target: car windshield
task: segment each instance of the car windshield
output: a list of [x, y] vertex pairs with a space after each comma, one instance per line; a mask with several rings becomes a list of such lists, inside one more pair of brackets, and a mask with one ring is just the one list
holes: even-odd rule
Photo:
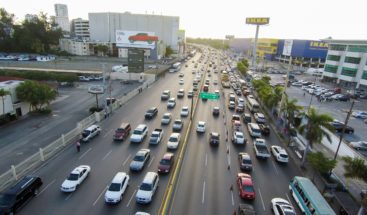
[[243, 159], [242, 162], [244, 164], [252, 164], [251, 160], [249, 159]]
[[166, 159], [162, 159], [160, 162], [161, 165], [169, 165], [170, 163], [170, 161]]
[[90, 132], [89, 130], [84, 130], [82, 133], [82, 135], [84, 138], [89, 136]]
[[159, 136], [159, 134], [155, 133], [152, 133], [151, 137], [154, 138], [160, 137]]
[[214, 136], [213, 134], [212, 139], [217, 140], [219, 139], [219, 136]]
[[243, 185], [243, 190], [246, 192], [254, 192], [253, 186], [245, 185]]
[[142, 155], [137, 155], [134, 157], [134, 161], [144, 161], [144, 156]]
[[150, 109], [146, 112], [150, 113], [154, 113], [154, 110], [152, 109]]
[[170, 137], [169, 140], [171, 142], [178, 142], [178, 138], [176, 137]]
[[116, 183], [112, 183], [109, 187], [109, 189], [107, 190], [112, 191], [120, 191], [120, 186], [121, 188], [120, 184]]
[[168, 115], [164, 115], [163, 118], [165, 119], [169, 119], [171, 117]]
[[243, 135], [241, 134], [236, 134], [236, 137], [239, 138], [243, 138]]
[[283, 158], [288, 158], [288, 155], [284, 154], [280, 154], [279, 156]]
[[174, 124], [179, 125], [181, 125], [181, 121], [175, 121]]
[[15, 200], [15, 196], [14, 195], [6, 194], [0, 194], [0, 207], [12, 205], [10, 204]]
[[79, 177], [79, 174], [77, 174], [71, 173], [67, 179], [68, 180], [73, 181], [77, 181]]
[[121, 128], [117, 128], [119, 129], [116, 129], [116, 133], [123, 133], [124, 131], [125, 130]]
[[152, 188], [151, 184], [143, 183], [142, 183], [140, 187], [140, 190], [147, 191], [151, 191], [152, 189]]
[[141, 130], [134, 130], [133, 134], [139, 135], [143, 133], [142, 132]]

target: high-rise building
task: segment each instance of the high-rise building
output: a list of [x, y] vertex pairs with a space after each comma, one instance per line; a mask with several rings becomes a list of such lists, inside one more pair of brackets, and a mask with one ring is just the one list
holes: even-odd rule
[[89, 22], [88, 20], [84, 20], [80, 18], [76, 18], [78, 19], [73, 19], [71, 23], [71, 32], [73, 37], [77, 37], [83, 39], [89, 39], [90, 35], [89, 30]]
[[68, 14], [68, 10], [67, 5], [63, 4], [54, 4], [55, 10], [56, 17], [55, 15], [55, 20], [58, 25], [62, 30], [62, 31], [66, 32], [70, 32], [70, 24]]

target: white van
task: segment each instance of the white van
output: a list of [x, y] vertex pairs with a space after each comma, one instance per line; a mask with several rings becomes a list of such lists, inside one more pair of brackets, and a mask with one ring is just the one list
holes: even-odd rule
[[136, 199], [137, 203], [144, 204], [150, 203], [152, 200], [152, 198], [156, 191], [158, 186], [159, 178], [158, 174], [154, 172], [147, 172], [147, 173], [144, 178], [143, 181], [140, 186], [139, 189], [136, 194]]
[[255, 137], [261, 137], [261, 132], [260, 128], [257, 123], [249, 123], [247, 124], [250, 135], [250, 136]]
[[91, 125], [91, 126], [83, 130], [82, 135], [82, 139], [80, 139], [84, 142], [88, 142], [91, 139], [100, 134], [101, 130], [100, 126], [96, 125]]

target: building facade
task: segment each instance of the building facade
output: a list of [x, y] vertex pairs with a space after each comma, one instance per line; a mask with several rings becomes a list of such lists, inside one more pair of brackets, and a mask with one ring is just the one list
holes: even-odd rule
[[333, 81], [342, 86], [352, 89], [356, 89], [362, 88], [367, 89], [367, 40], [325, 40], [329, 45], [324, 70], [322, 76], [324, 80], [329, 81]]
[[178, 39], [179, 25], [179, 17], [172, 16], [168, 16], [145, 14], [132, 14], [128, 12], [122, 13], [115, 13], [103, 12], [101, 13], [89, 13], [90, 37], [91, 41], [99, 41], [103, 42], [116, 43], [116, 30], [141, 31], [154, 32], [156, 37], [158, 36], [159, 41], [163, 41], [164, 44], [171, 47], [175, 52], [179, 51], [179, 43]]
[[66, 32], [70, 32], [70, 24], [68, 14], [68, 10], [67, 5], [63, 4], [56, 4], [54, 5], [55, 11], [55, 21], [62, 30], [62, 31]]
[[4, 103], [4, 108], [3, 110], [3, 105], [0, 105], [0, 115], [7, 114], [15, 115], [20, 116], [24, 115], [28, 113], [30, 108], [30, 104], [19, 100], [16, 93], [16, 88], [24, 81], [16, 80], [10, 80], [6, 81], [0, 82], [0, 88], [1, 88], [9, 92], [11, 94], [4, 96], [2, 99], [0, 96], [0, 100], [5, 99], [0, 104]]
[[251, 47], [251, 38], [232, 38], [234, 39], [229, 39], [229, 47], [231, 50], [235, 52], [240, 53], [248, 54]]
[[[277, 52], [278, 44], [279, 39], [265, 38], [259, 38], [257, 42], [257, 46], [256, 53], [258, 59], [274, 60]], [[252, 39], [251, 42], [251, 46], [249, 51], [248, 52], [248, 56], [252, 56], [252, 49], [254, 45], [254, 39]]]
[[311, 40], [294, 40], [290, 39], [288, 40], [279, 40], [277, 49], [276, 60], [287, 64], [289, 63], [303, 67], [321, 68], [324, 67], [325, 60], [327, 55], [328, 45], [326, 42]]
[[90, 47], [90, 43], [89, 42], [84, 40], [78, 39], [61, 38], [59, 41], [59, 45], [60, 49], [74, 55], [85, 56], [91, 55]]
[[71, 22], [71, 35], [72, 37], [76, 37], [82, 39], [88, 39], [90, 38], [89, 27], [89, 22], [88, 20], [84, 20], [80, 18], [76, 18], [78, 19], [73, 19]]

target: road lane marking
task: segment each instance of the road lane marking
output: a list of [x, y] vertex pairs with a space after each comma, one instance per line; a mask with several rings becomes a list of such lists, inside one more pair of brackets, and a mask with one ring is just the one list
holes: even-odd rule
[[114, 130], [112, 129], [111, 129], [107, 132], [106, 133], [103, 137], [104, 138], [108, 136], [109, 134], [110, 136], [110, 133]]
[[149, 168], [152, 163], [155, 157], [153, 156], [149, 164], [148, 165]]
[[206, 152], [205, 162], [205, 166], [207, 166], [207, 154]]
[[130, 207], [129, 206], [137, 190], [135, 188], [134, 192], [129, 200], [128, 205], [127, 203], [126, 207]]
[[97, 198], [93, 204], [93, 206], [95, 206], [97, 202], [105, 191], [106, 191], [108, 187], [106, 185], [106, 188], [104, 188]]
[[286, 194], [286, 198], [287, 196], [288, 202], [292, 205], [293, 209], [294, 207], [291, 200], [290, 199], [287, 193]]
[[259, 193], [263, 207], [264, 211], [266, 210], [265, 207], [265, 206], [262, 196], [260, 189], [259, 187], [258, 191], [259, 189]]
[[234, 206], [234, 199], [233, 190], [231, 190], [231, 196], [232, 202], [232, 206]]
[[112, 150], [110, 150], [103, 158], [102, 160], [105, 160], [112, 152]]
[[54, 180], [47, 185], [40, 191], [38, 195], [40, 195], [42, 193], [50, 186], [54, 183], [55, 183], [55, 180]]
[[130, 158], [131, 156], [131, 154], [129, 154], [129, 155], [123, 163], [123, 167], [125, 165]]
[[65, 202], [66, 201], [71, 198], [71, 197], [73, 193], [71, 193], [65, 198]]
[[202, 204], [204, 204], [205, 198], [205, 180], [203, 184], [202, 198]]
[[89, 148], [87, 151], [82, 154], [79, 158], [79, 160], [83, 158], [92, 148]]
[[277, 172], [277, 168], [273, 159], [272, 162], [274, 168], [277, 175], [279, 175], [278, 170]]
[[230, 155], [228, 154], [227, 156], [228, 166], [230, 166], [230, 161], [231, 163], [230, 159]]

